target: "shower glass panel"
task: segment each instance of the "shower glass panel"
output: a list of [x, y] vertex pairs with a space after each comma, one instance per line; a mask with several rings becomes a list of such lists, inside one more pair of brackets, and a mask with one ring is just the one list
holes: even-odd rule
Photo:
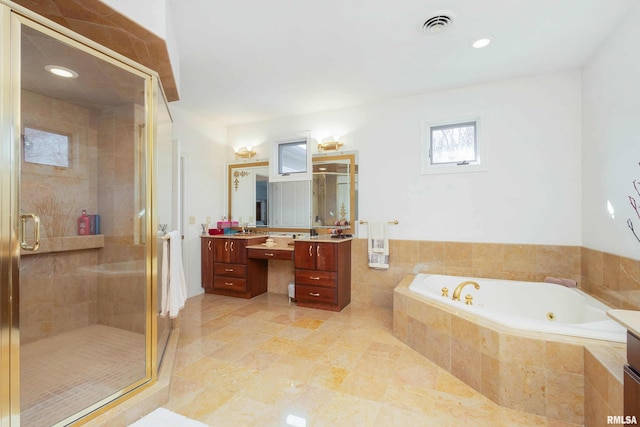
[[[35, 25], [21, 25], [20, 115], [21, 149], [20, 157], [19, 204], [21, 213], [37, 215], [40, 219], [40, 246], [35, 252], [22, 249], [20, 257], [19, 319], [20, 325], [20, 392], [21, 424], [27, 426], [45, 426], [68, 423], [149, 380], [151, 376], [147, 306], [150, 281], [147, 271], [151, 265], [147, 233], [150, 228], [147, 158], [148, 135], [146, 93], [151, 89], [151, 77]], [[72, 75], [66, 78], [50, 73], [51, 66], [61, 66]], [[36, 235], [34, 221], [28, 221], [25, 229], [27, 238]]]
[[[156, 206], [158, 229], [158, 237], [162, 237], [167, 233], [177, 229], [177, 223], [175, 219], [174, 206], [178, 206], [173, 199], [174, 191], [177, 184], [176, 179], [177, 175], [174, 171], [174, 148], [172, 136], [173, 124], [166, 102], [162, 96], [160, 85], [156, 83], [156, 92], [162, 102], [158, 102], [156, 118], [157, 126], [155, 169], [156, 173], [154, 181], [156, 189]], [[171, 330], [171, 321], [169, 317], [160, 315], [162, 304], [162, 294], [157, 292], [157, 308], [156, 312], [157, 328], [157, 350], [159, 365], [161, 364]], [[164, 239], [157, 238], [157, 270], [156, 274], [157, 278], [162, 278], [163, 247]]]

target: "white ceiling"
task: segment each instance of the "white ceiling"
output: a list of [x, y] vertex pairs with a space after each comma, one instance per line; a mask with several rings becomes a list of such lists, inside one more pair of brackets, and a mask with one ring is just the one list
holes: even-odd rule
[[[557, 71], [581, 66], [637, 3], [633, 0], [232, 0], [168, 0], [180, 57], [180, 106], [226, 125], [242, 123], [351, 106], [407, 95], [461, 86], [475, 83]], [[454, 23], [445, 31], [436, 35], [428, 35], [420, 31], [423, 21], [440, 11], [450, 11]], [[477, 50], [470, 46], [473, 38], [489, 34], [495, 39], [489, 47]]]

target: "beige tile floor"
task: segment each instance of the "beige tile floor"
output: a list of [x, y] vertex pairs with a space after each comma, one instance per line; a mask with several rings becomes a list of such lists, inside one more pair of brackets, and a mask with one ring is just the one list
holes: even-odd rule
[[188, 300], [181, 322], [181, 335], [171, 389], [171, 396], [166, 408], [213, 426], [436, 426], [440, 427], [457, 426], [560, 426], [546, 418], [500, 407], [432, 363], [392, 336], [392, 310], [380, 308], [361, 308], [351, 305], [339, 313], [295, 307], [284, 295], [265, 294], [250, 300], [210, 295], [202, 295]]
[[20, 356], [21, 384], [21, 425], [29, 427], [50, 426], [110, 395], [145, 376], [145, 335], [103, 325], [92, 325], [21, 346]]

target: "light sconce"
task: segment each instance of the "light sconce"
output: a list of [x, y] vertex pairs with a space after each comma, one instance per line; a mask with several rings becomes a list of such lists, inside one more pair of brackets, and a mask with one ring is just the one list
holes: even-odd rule
[[236, 159], [249, 159], [253, 158], [256, 154], [256, 153], [255, 149], [254, 151], [251, 146], [246, 146], [248, 147], [236, 149], [235, 154]]
[[337, 151], [343, 146], [343, 142], [339, 141], [339, 137], [330, 137], [323, 139], [321, 143], [318, 143], [318, 151]]

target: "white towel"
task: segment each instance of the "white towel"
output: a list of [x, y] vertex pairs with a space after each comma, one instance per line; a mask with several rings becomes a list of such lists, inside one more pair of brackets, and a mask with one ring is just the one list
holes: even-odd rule
[[184, 306], [187, 296], [186, 283], [182, 263], [181, 234], [177, 231], [172, 231], [164, 237], [163, 247], [162, 270], [161, 309], [161, 316], [165, 316], [169, 314], [170, 318], [176, 318], [181, 310]]
[[385, 222], [370, 222], [368, 224], [368, 261], [369, 267], [379, 269], [389, 269], [389, 252], [388, 229], [388, 224]]

